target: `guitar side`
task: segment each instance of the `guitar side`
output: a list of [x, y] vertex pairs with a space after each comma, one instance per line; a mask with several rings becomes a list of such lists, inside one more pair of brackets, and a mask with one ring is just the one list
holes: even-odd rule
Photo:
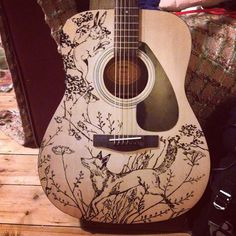
[[[123, 224], [148, 223], [166, 220], [179, 216], [193, 207], [202, 195], [206, 187], [209, 175], [210, 165], [208, 148], [202, 131], [188, 103], [184, 89], [184, 82], [191, 49], [191, 37], [186, 25], [177, 17], [169, 13], [145, 10], [141, 10], [141, 24], [140, 39], [150, 50], [155, 57], [155, 61], [143, 52], [139, 52], [155, 81], [148, 85], [150, 90], [165, 80], [170, 84], [176, 101], [176, 122], [167, 130], [156, 131], [146, 130], [137, 123], [137, 116], [142, 115], [137, 113], [137, 106], [133, 105], [125, 109], [111, 103], [112, 97], [101, 82], [104, 72], [105, 65], [111, 56], [114, 42], [114, 10], [100, 10], [80, 13], [69, 19], [63, 29], [60, 51], [63, 57], [66, 73], [66, 91], [46, 131], [40, 150], [38, 166], [41, 184], [49, 200], [60, 210], [77, 218], [82, 218], [86, 220], [106, 223]], [[95, 136], [108, 135], [113, 136], [118, 135], [155, 135], [158, 139], [158, 146], [143, 148], [136, 150], [122, 151], [94, 145]], [[153, 99], [150, 110], [155, 110], [155, 101], [160, 99], [153, 94], [151, 98], [145, 90], [140, 99]], [[168, 111], [167, 115], [173, 114]]]

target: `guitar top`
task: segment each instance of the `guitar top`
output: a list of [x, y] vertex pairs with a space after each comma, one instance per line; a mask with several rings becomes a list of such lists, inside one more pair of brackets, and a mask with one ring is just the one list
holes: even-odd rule
[[191, 40], [188, 28], [180, 19], [173, 15], [165, 12], [145, 10], [140, 10], [136, 0], [122, 1], [117, 0], [115, 10], [100, 10], [83, 12], [74, 16], [67, 21], [61, 34], [61, 44], [60, 51], [63, 57], [66, 74], [66, 88], [65, 93], [49, 125], [40, 148], [38, 167], [42, 186], [49, 200], [62, 211], [75, 217], [89, 221], [118, 224], [131, 224], [155, 222], [171, 219], [185, 213], [196, 204], [204, 192], [208, 181], [210, 166], [209, 152], [204, 135], [190, 107], [185, 94], [184, 82], [191, 49]]

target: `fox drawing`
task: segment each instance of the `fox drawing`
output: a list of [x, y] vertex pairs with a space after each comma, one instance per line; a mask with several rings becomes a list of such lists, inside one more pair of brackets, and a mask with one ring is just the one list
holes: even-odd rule
[[165, 150], [165, 154], [163, 162], [157, 167], [151, 167], [153, 168], [146, 167], [142, 169], [131, 170], [127, 172], [123, 173], [123, 172], [117, 174], [112, 172], [107, 168], [107, 164], [111, 155], [102, 156], [102, 150], [97, 156], [93, 156], [90, 158], [81, 158], [82, 165], [90, 171], [90, 179], [91, 179], [93, 188], [95, 192], [95, 196], [92, 201], [89, 208], [88, 215], [95, 214], [93, 215], [98, 215], [99, 213], [97, 206], [98, 203], [104, 199], [113, 195], [121, 194], [138, 187], [142, 188], [146, 188], [148, 186], [147, 194], [156, 195], [161, 195], [160, 180], [159, 176], [168, 170], [175, 160], [177, 153], [178, 149], [175, 143], [176, 141], [173, 139], [169, 139]]

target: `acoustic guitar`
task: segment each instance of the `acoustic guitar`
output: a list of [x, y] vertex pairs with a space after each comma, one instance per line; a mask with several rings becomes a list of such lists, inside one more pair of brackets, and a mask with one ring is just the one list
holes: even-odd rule
[[66, 88], [65, 93], [48, 127], [41, 146], [38, 165], [41, 184], [47, 196], [54, 205], [67, 214], [87, 221], [118, 224], [131, 224], [155, 222], [171, 219], [185, 213], [195, 205], [201, 197], [207, 185], [210, 167], [209, 154], [205, 138], [187, 100], [184, 88], [185, 76], [191, 49], [191, 40], [189, 30], [182, 20], [172, 14], [160, 11], [139, 10], [137, 0], [116, 0], [114, 10], [99, 10], [83, 12], [74, 16], [67, 21], [61, 33], [60, 52], [63, 58], [66, 75]]

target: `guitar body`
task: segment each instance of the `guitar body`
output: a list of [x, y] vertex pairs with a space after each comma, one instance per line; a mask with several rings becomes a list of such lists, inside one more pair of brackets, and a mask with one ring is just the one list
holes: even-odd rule
[[[144, 67], [139, 73], [147, 75], [145, 85], [137, 96], [126, 98], [114, 96], [109, 89], [109, 75], [114, 69], [112, 59], [114, 55], [114, 10], [100, 10], [80, 13], [68, 20], [63, 29], [60, 51], [63, 57], [66, 71], [66, 89], [65, 94], [50, 123], [41, 146], [38, 165], [41, 184], [47, 196], [56, 207], [69, 215], [89, 221], [119, 224], [128, 224], [154, 222], [166, 220], [179, 216], [193, 207], [203, 194], [208, 181], [210, 165], [208, 148], [202, 131], [187, 101], [184, 89], [185, 75], [190, 55], [191, 45], [190, 33], [184, 23], [174, 15], [164, 12], [141, 10], [140, 43], [139, 57]], [[130, 67], [136, 67], [131, 61]]]

